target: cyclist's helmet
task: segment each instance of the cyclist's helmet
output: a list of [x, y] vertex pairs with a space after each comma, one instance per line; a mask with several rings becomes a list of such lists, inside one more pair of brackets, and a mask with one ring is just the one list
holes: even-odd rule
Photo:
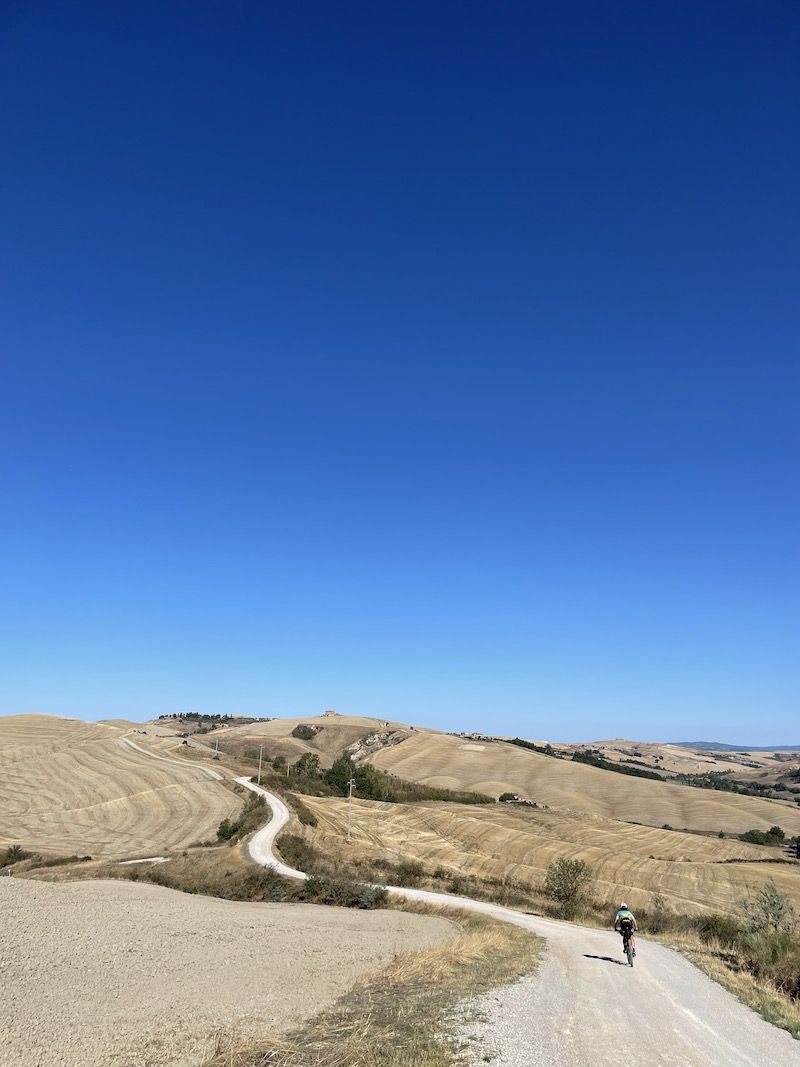
[[620, 910], [628, 910], [628, 904], [624, 902], [620, 904]]

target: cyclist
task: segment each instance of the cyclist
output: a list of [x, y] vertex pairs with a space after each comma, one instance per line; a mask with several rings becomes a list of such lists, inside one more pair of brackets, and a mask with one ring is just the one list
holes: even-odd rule
[[[620, 906], [616, 914], [614, 924], [614, 929], [622, 934], [623, 938], [623, 946], [627, 937], [631, 940], [633, 953], [634, 957], [636, 954], [636, 944], [635, 933], [638, 928], [637, 922], [635, 916], [624, 901]], [[623, 954], [625, 954], [624, 946], [623, 948]]]

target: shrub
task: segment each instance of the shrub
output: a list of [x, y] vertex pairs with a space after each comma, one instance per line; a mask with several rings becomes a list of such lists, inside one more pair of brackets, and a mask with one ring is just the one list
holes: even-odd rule
[[389, 895], [384, 888], [341, 879], [313, 876], [305, 882], [300, 894], [302, 899], [312, 903], [363, 909], [371, 909], [385, 907]]
[[743, 915], [746, 928], [750, 933], [758, 936], [773, 931], [791, 933], [797, 925], [797, 915], [789, 897], [776, 886], [773, 880], [769, 879], [756, 893], [739, 901], [738, 906]]
[[720, 914], [712, 914], [698, 918], [696, 927], [698, 935], [704, 942], [718, 941], [727, 947], [733, 947], [737, 944], [742, 932], [740, 924], [731, 916]]
[[17, 844], [12, 844], [5, 849], [4, 853], [0, 853], [0, 868], [5, 868], [29, 858], [34, 854], [29, 851], [27, 851]]
[[313, 827], [318, 826], [318, 820], [312, 811], [297, 797], [293, 795], [291, 803], [294, 810], [301, 824]]
[[553, 903], [554, 910], [559, 917], [566, 919], [574, 918], [580, 910], [585, 900], [589, 884], [592, 878], [592, 870], [584, 860], [571, 860], [563, 858], [550, 864], [546, 871], [543, 889], [544, 893]]
[[744, 842], [761, 845], [774, 846], [779, 846], [784, 842], [785, 834], [783, 830], [778, 826], [772, 826], [769, 831], [764, 831], [757, 829], [753, 829], [739, 835], [739, 839]]
[[313, 874], [320, 864], [322, 858], [321, 854], [317, 848], [300, 835], [291, 833], [282, 833], [279, 839], [278, 846], [281, 856], [286, 864], [305, 873]]
[[401, 886], [413, 886], [418, 884], [426, 874], [423, 866], [420, 862], [414, 861], [403, 861], [396, 865], [392, 876], [396, 885]]
[[652, 898], [650, 911], [648, 911], [647, 922], [648, 929], [654, 933], [659, 933], [666, 929], [669, 923], [670, 914], [665, 897], [659, 893]]
[[219, 841], [227, 841], [234, 843], [247, 834], [259, 828], [267, 822], [267, 807], [263, 797], [250, 792], [245, 801], [241, 814], [235, 820], [223, 819], [217, 830], [217, 837]]
[[311, 741], [315, 736], [317, 731], [312, 726], [305, 724], [300, 724], [291, 731], [291, 736], [304, 741]]
[[500, 795], [499, 800], [501, 802], [514, 802], [516, 799], [516, 794], [509, 792], [505, 792]]

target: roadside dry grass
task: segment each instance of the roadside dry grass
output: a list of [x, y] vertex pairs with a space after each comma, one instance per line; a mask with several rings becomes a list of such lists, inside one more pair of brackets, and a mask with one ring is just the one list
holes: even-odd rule
[[358, 983], [335, 1006], [285, 1036], [268, 1037], [249, 1043], [226, 1046], [221, 1039], [217, 1053], [205, 1067], [452, 1067], [463, 1060], [455, 1034], [456, 1007], [464, 998], [509, 983], [536, 969], [541, 953], [541, 941], [526, 931], [477, 915], [468, 915], [450, 910], [400, 905], [405, 910], [448, 916], [458, 923], [461, 932], [452, 942], [430, 949], [398, 956], [389, 968]]
[[800, 1040], [800, 1002], [781, 993], [768, 980], [757, 978], [743, 968], [742, 961], [718, 940], [704, 941], [696, 934], [688, 932], [657, 934], [657, 941], [677, 950], [702, 971], [769, 1022], [790, 1032], [796, 1039]]

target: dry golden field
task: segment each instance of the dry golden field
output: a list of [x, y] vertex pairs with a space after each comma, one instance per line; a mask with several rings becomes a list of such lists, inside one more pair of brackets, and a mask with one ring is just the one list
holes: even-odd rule
[[496, 797], [505, 792], [514, 792], [550, 806], [654, 826], [668, 824], [679, 829], [740, 833], [753, 828], [767, 829], [776, 823], [791, 835], [800, 833], [800, 806], [790, 802], [767, 800], [627, 776], [566, 760], [555, 759], [502, 742], [472, 742], [459, 737], [419, 731], [395, 747], [383, 749], [370, 759], [376, 767], [405, 779], [460, 790], [476, 790]]
[[800, 906], [800, 864], [761, 862], [767, 858], [780, 859], [781, 851], [734, 841], [628, 824], [586, 814], [514, 808], [506, 805], [474, 806], [455, 804], [389, 804], [354, 800], [352, 843], [346, 843], [347, 802], [340, 798], [302, 797], [318, 819], [317, 827], [302, 827], [303, 834], [323, 851], [345, 858], [380, 857], [393, 861], [419, 860], [429, 872], [441, 866], [453, 875], [468, 874], [484, 878], [504, 876], [538, 886], [549, 863], [561, 857], [585, 859], [595, 871], [598, 897], [613, 903], [625, 898], [636, 908], [647, 907], [656, 893], [661, 893], [675, 912], [730, 910], [736, 901], [770, 877]]
[[174, 740], [110, 724], [97, 724], [46, 716], [26, 715], [0, 718], [0, 845], [16, 843], [46, 855], [87, 854], [94, 856], [132, 856], [180, 848], [198, 840], [213, 837], [220, 821], [238, 812], [242, 802], [222, 783], [220, 772], [211, 767], [179, 760]]
[[751, 752], [744, 750], [733, 752], [721, 752], [684, 748], [679, 746], [652, 742], [635, 742], [624, 739], [614, 739], [580, 744], [558, 745], [568, 751], [590, 748], [597, 748], [603, 757], [613, 762], [622, 762], [632, 759], [666, 775], [683, 774], [726, 773], [737, 780], [759, 782], [766, 784], [773, 783], [800, 769], [800, 752]]

